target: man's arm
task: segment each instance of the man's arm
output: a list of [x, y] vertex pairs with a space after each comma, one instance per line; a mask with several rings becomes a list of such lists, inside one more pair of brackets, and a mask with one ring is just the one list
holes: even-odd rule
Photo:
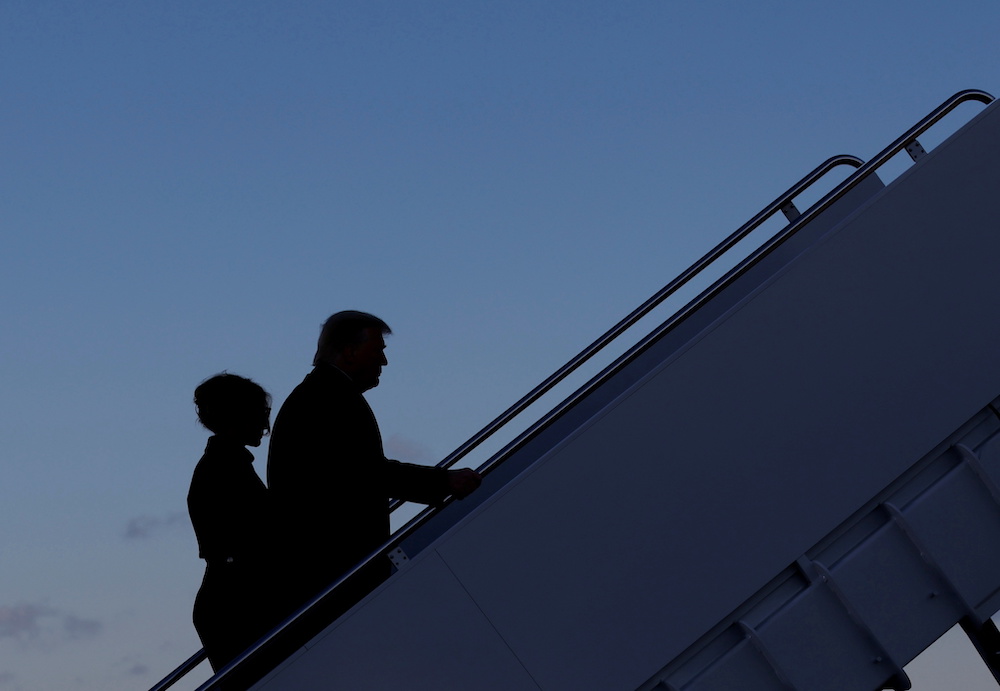
[[460, 500], [479, 487], [481, 480], [480, 474], [471, 469], [448, 470], [390, 460], [386, 460], [384, 480], [388, 495], [397, 499], [427, 504], [438, 504], [451, 494]]

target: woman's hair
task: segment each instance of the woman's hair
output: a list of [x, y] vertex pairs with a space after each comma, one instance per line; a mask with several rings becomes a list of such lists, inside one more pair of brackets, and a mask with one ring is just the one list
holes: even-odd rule
[[259, 415], [262, 410], [271, 408], [271, 397], [261, 386], [249, 379], [228, 372], [224, 372], [203, 381], [194, 391], [194, 400], [199, 420], [205, 427], [214, 433], [218, 433], [236, 424], [241, 424], [249, 417]]

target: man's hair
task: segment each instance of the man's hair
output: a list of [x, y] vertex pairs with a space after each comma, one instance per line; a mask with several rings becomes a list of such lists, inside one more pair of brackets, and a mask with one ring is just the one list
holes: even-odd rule
[[366, 330], [374, 328], [379, 330], [383, 336], [391, 334], [391, 329], [384, 321], [377, 317], [368, 313], [357, 311], [349, 310], [336, 313], [327, 319], [321, 330], [313, 363], [315, 365], [319, 364], [325, 357], [334, 355], [348, 346], [357, 345], [363, 341]]
[[270, 409], [271, 397], [261, 386], [249, 379], [228, 372], [224, 372], [204, 380], [194, 391], [194, 401], [199, 421], [213, 433], [217, 433], [253, 415], [258, 415], [263, 408]]

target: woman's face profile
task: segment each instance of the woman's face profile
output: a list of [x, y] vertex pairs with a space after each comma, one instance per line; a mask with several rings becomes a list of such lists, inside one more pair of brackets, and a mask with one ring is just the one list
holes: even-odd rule
[[246, 424], [240, 432], [240, 441], [243, 445], [256, 447], [260, 445], [264, 435], [269, 432], [270, 424], [269, 425], [270, 408], [266, 406], [262, 406], [255, 414], [246, 416]]

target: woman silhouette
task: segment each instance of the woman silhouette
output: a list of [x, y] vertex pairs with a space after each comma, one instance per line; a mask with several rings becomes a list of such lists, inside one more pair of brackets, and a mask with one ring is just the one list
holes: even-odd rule
[[265, 604], [272, 591], [270, 574], [272, 567], [268, 492], [251, 465], [254, 459], [247, 446], [259, 446], [264, 434], [269, 433], [270, 395], [254, 381], [224, 372], [208, 379], [195, 389], [194, 399], [199, 420], [213, 435], [208, 440], [205, 452], [194, 471], [187, 500], [190, 517], [197, 537], [200, 557], [207, 561], [204, 578], [194, 604], [193, 621], [213, 669], [218, 671], [274, 627], [280, 619], [274, 607]]

